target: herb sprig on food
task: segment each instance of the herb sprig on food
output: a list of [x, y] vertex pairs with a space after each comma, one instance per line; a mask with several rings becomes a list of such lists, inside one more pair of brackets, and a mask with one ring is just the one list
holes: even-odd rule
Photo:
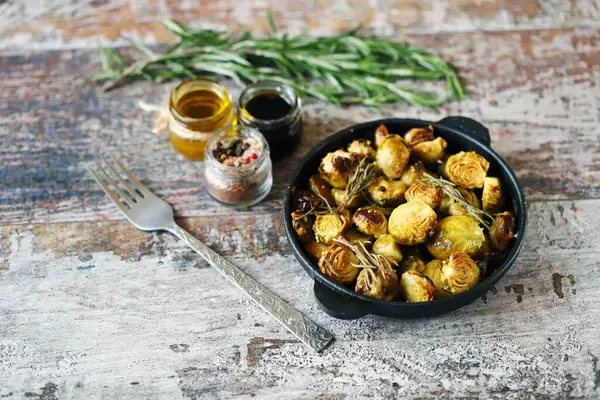
[[[161, 52], [157, 52], [136, 41], [130, 41], [146, 57], [128, 65], [115, 50], [105, 47], [100, 47], [100, 56], [104, 72], [94, 76], [93, 80], [105, 80], [104, 89], [109, 90], [136, 79], [156, 81], [190, 78], [200, 75], [213, 74], [231, 79], [241, 86], [260, 80], [273, 80], [289, 84], [302, 96], [310, 96], [339, 106], [360, 105], [376, 107], [389, 102], [400, 102], [427, 107], [434, 107], [453, 99], [462, 99], [467, 94], [452, 66], [442, 58], [429, 50], [381, 39], [358, 35], [358, 28], [340, 35], [329, 37], [294, 36], [277, 34], [272, 18], [268, 15], [272, 33], [270, 37], [256, 38], [248, 31], [238, 34], [229, 31], [199, 30], [191, 29], [171, 20], [163, 21], [164, 26], [178, 37], [178, 42]], [[400, 80], [447, 81], [447, 90], [443, 93], [400, 84]]]

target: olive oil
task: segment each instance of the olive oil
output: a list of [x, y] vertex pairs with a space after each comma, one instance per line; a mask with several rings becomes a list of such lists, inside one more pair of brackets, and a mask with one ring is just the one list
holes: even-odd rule
[[219, 95], [212, 91], [206, 90], [198, 90], [184, 94], [178, 101], [176, 105], [177, 111], [183, 116], [188, 118], [201, 119], [209, 118], [217, 114], [229, 101], [228, 98], [225, 102]]

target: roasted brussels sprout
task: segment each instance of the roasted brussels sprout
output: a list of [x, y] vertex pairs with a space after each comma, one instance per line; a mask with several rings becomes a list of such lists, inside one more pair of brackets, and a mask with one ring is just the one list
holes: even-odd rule
[[495, 250], [502, 250], [506, 249], [515, 235], [516, 227], [516, 222], [513, 213], [508, 211], [496, 215], [489, 230], [489, 236], [491, 244]]
[[409, 254], [404, 256], [399, 266], [399, 270], [401, 273], [412, 270], [423, 274], [425, 268], [425, 264], [421, 257], [415, 254]]
[[292, 221], [292, 226], [298, 237], [301, 242], [305, 243], [309, 242], [313, 240], [313, 233], [312, 229], [314, 222], [314, 216], [310, 215], [306, 215], [300, 212], [296, 212], [291, 213]]
[[320, 196], [326, 200], [330, 205], [334, 205], [334, 198], [332, 195], [331, 188], [323, 178], [317, 174], [315, 174], [309, 178], [309, 187], [312, 192]]
[[461, 215], [457, 216], [449, 216], [441, 220], [437, 225], [434, 236], [428, 243], [427, 248], [430, 254], [437, 259], [447, 259], [452, 253], [459, 252], [464, 252], [471, 256], [476, 255], [484, 244], [485, 240], [485, 236], [483, 230], [477, 221], [473, 217], [466, 215]]
[[381, 255], [389, 259], [393, 264], [397, 266], [402, 260], [403, 256], [401, 251], [398, 245], [395, 241], [392, 236], [388, 234], [383, 235], [379, 236], [373, 245], [372, 250], [375, 254]]
[[445, 285], [442, 278], [442, 260], [433, 260], [425, 265], [424, 269], [423, 274], [430, 279], [433, 284], [435, 288], [435, 296], [438, 298], [446, 297], [451, 294], [444, 289]]
[[392, 300], [397, 293], [398, 289], [398, 278], [395, 270], [386, 267], [377, 269], [363, 268], [360, 272], [357, 279], [355, 287], [355, 292], [371, 297], [388, 301]]
[[381, 210], [373, 207], [367, 207], [365, 208], [360, 208], [355, 211], [352, 221], [356, 226], [359, 231], [367, 235], [374, 236], [377, 238], [382, 235], [388, 233], [388, 225], [386, 217]]
[[373, 241], [372, 238], [360, 232], [354, 228], [352, 228], [345, 232], [344, 236], [348, 242], [353, 245], [357, 245], [361, 244], [366, 247], [374, 242]]
[[330, 246], [316, 241], [312, 241], [312, 242], [307, 243], [304, 245], [304, 249], [310, 257], [314, 260], [318, 262], [322, 255], [326, 252], [329, 247]]
[[[344, 203], [345, 190], [341, 189], [331, 189], [331, 193], [334, 199], [335, 205], [340, 205]], [[363, 202], [364, 199], [362, 195], [358, 194], [351, 197], [344, 205], [349, 208], [354, 208], [360, 206]]]
[[444, 155], [447, 143], [443, 138], [439, 137], [433, 140], [422, 142], [416, 144], [410, 147], [411, 156], [415, 159], [420, 160], [427, 166], [431, 168], [435, 168]]
[[410, 186], [407, 190], [405, 194], [405, 198], [407, 202], [416, 201], [421, 201], [429, 205], [432, 209], [437, 207], [441, 199], [442, 195], [442, 189], [439, 187], [433, 187], [425, 183], [417, 182]]
[[403, 172], [409, 161], [410, 152], [404, 143], [401, 137], [397, 135], [389, 135], [382, 141], [378, 147], [376, 155], [376, 160], [378, 165], [386, 176], [392, 179], [396, 179], [401, 177]]
[[380, 125], [376, 130], [374, 135], [375, 139], [375, 144], [378, 148], [385, 138], [389, 136], [389, 132], [386, 126], [384, 125]]
[[428, 204], [418, 201], [413, 201], [398, 206], [392, 213], [389, 219], [389, 232], [399, 244], [408, 245], [410, 246], [423, 243], [429, 238], [434, 231], [436, 223], [437, 216], [434, 210]]
[[417, 144], [422, 142], [433, 141], [434, 139], [433, 130], [432, 126], [429, 126], [425, 128], [414, 128], [408, 131], [404, 136], [404, 138], [408, 146], [411, 147]]
[[464, 292], [472, 288], [478, 284], [480, 280], [480, 269], [472, 258], [466, 252], [456, 252], [442, 262], [441, 277], [444, 284], [444, 289], [452, 294], [456, 294]]
[[505, 201], [502, 188], [501, 183], [499, 179], [494, 177], [486, 177], [484, 180], [482, 195], [482, 199], [483, 211], [490, 213], [499, 213], [503, 208], [505, 204]]
[[319, 169], [319, 173], [323, 179], [333, 187], [340, 189], [344, 189], [347, 184], [353, 168], [355, 167], [356, 162], [352, 159], [351, 154], [343, 150], [337, 150], [334, 152], [328, 153], [322, 160]]
[[434, 177], [438, 175], [427, 170], [421, 161], [417, 161], [417, 162], [411, 165], [405, 169], [400, 179], [402, 183], [406, 184], [407, 186], [411, 186], [420, 180], [424, 178], [424, 172]]
[[408, 302], [428, 302], [434, 300], [434, 296], [435, 288], [433, 284], [429, 279], [418, 272], [411, 270], [403, 273], [400, 279], [400, 292]]
[[469, 189], [482, 188], [489, 167], [489, 163], [486, 159], [474, 152], [466, 152], [462, 151], [449, 157], [444, 164], [442, 170], [442, 174], [455, 184], [464, 188]]
[[404, 202], [404, 194], [408, 187], [402, 182], [394, 180], [389, 180], [384, 177], [376, 177], [367, 188], [368, 193], [373, 201], [378, 204], [385, 207], [391, 207], [396, 206]]
[[350, 227], [351, 221], [350, 214], [347, 209], [343, 209], [336, 213], [317, 215], [313, 228], [317, 241], [327, 244], [331, 244], [334, 238], [340, 236]]
[[345, 284], [352, 283], [356, 278], [359, 272], [359, 268], [355, 266], [360, 262], [353, 252], [345, 246], [336, 243], [330, 246], [327, 250], [321, 257], [318, 264], [321, 272], [325, 275], [338, 282]]
[[359, 139], [353, 141], [349, 144], [347, 149], [349, 153], [353, 153], [358, 155], [362, 158], [363, 157], [367, 157], [371, 159], [374, 159], [376, 155], [376, 151], [371, 145], [371, 141], [363, 139]]
[[[440, 212], [450, 215], [467, 215], [468, 213], [464, 206], [454, 201], [451, 197], [444, 193], [440, 202], [439, 207]], [[475, 193], [469, 190], [458, 187], [457, 189], [462, 195], [465, 200], [472, 206], [476, 208], [481, 209], [481, 203], [479, 199]]]

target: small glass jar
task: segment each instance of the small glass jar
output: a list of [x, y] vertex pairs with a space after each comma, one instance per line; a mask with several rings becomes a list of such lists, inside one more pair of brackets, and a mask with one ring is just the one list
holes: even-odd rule
[[[257, 129], [232, 125], [222, 129], [209, 139], [205, 151], [204, 171], [206, 188], [211, 197], [225, 204], [248, 207], [253, 205], [265, 198], [270, 191], [273, 183], [272, 168], [269, 146], [263, 135]], [[222, 159], [227, 157], [223, 154], [223, 147], [229, 149], [236, 146], [234, 153], [227, 161], [236, 160], [235, 164], [228, 166]], [[244, 144], [238, 151], [237, 147], [238, 143]], [[243, 146], [250, 143], [247, 148]], [[241, 160], [240, 164], [236, 162]]]
[[206, 143], [215, 131], [236, 122], [235, 108], [226, 87], [209, 78], [199, 78], [185, 81], [180, 84], [171, 92], [169, 106], [170, 115], [168, 126], [170, 141], [175, 150], [187, 158], [194, 160], [202, 160], [204, 156]]
[[263, 134], [270, 146], [272, 158], [276, 159], [290, 152], [297, 147], [303, 128], [303, 122], [301, 112], [301, 100], [297, 95], [292, 87], [283, 83], [265, 80], [257, 82], [246, 87], [240, 96], [238, 104], [239, 108], [238, 118], [240, 123], [244, 126], [256, 128]]

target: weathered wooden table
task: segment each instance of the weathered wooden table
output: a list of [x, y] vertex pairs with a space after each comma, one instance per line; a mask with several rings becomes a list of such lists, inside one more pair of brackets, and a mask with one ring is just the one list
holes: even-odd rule
[[[153, 43], [171, 40], [157, 22], [167, 16], [202, 27], [249, 27], [259, 33], [269, 29], [263, 17], [266, 2], [211, 1], [207, 2], [129, 2], [124, 0], [27, 2], [0, 0], [0, 398], [109, 398], [310, 398], [403, 397], [536, 398], [600, 398], [600, 120], [600, 8], [597, 1], [423, 1], [272, 2], [273, 13], [281, 28], [324, 34], [339, 32], [363, 20], [367, 31], [434, 48], [457, 64], [472, 96], [468, 100], [442, 107], [439, 114], [403, 105], [385, 107], [382, 115], [431, 119], [460, 114], [480, 120], [491, 129], [493, 146], [516, 171], [528, 195], [531, 221], [524, 250], [510, 273], [486, 297], [459, 311], [434, 319], [402, 321], [373, 317], [345, 322], [328, 317], [314, 303], [311, 280], [296, 262], [284, 238], [280, 210], [285, 181], [293, 165], [317, 141], [340, 128], [380, 116], [366, 109], [339, 110], [316, 102], [306, 107], [303, 145], [291, 159], [276, 165], [274, 189], [266, 201], [251, 210], [231, 210], [218, 205], [203, 190], [202, 163], [188, 162], [173, 152], [166, 138], [150, 133], [152, 118], [136, 106], [138, 99], [157, 103], [173, 85], [137, 83], [107, 94], [85, 79], [99, 68], [96, 41], [123, 44], [119, 32]], [[334, 334], [338, 340], [323, 354], [314, 354], [180, 242], [167, 234], [148, 234], [134, 229], [108, 200], [84, 169], [101, 150], [121, 148], [127, 164], [150, 188], [175, 207], [179, 223]]]

